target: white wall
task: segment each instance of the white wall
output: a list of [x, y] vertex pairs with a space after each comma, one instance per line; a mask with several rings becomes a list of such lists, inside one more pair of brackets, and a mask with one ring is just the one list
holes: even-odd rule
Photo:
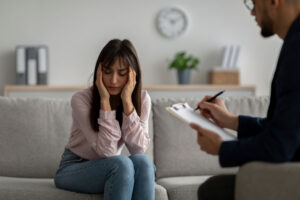
[[[282, 42], [277, 36], [266, 40], [260, 36], [260, 30], [244, 6], [242, 0], [166, 0], [162, 1], [156, 0], [56, 0], [0, 0], [0, 95], [5, 84], [15, 84], [15, 46], [22, 44], [47, 44], [50, 50], [49, 85], [84, 85], [88, 83], [98, 55], [103, 46], [112, 38], [129, 39], [133, 42], [138, 52], [142, 67], [144, 84], [177, 84], [175, 71], [167, 70], [168, 62], [179, 50], [185, 50], [199, 57], [201, 61], [198, 71], [193, 71], [192, 78], [192, 84], [203, 84], [207, 83], [208, 70], [221, 63], [221, 47], [226, 44], [242, 44], [242, 49], [239, 64], [241, 71], [241, 84], [257, 85], [257, 95], [269, 94], [271, 81]], [[155, 19], [159, 11], [169, 5], [176, 5], [185, 9], [190, 15], [191, 25], [187, 33], [178, 39], [170, 40], [161, 36], [156, 29]]]

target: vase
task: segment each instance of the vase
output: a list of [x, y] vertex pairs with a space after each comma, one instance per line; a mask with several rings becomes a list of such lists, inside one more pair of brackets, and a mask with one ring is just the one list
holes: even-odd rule
[[190, 82], [190, 70], [188, 69], [184, 70], [178, 70], [177, 72], [178, 76], [178, 80], [179, 84], [189, 84]]

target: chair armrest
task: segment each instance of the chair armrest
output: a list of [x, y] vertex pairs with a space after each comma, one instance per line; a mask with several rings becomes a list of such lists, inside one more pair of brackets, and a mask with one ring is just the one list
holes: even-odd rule
[[256, 199], [271, 200], [300, 200], [300, 163], [293, 162], [281, 163], [280, 164], [261, 162], [252, 162], [247, 164], [246, 164], [240, 168], [237, 174], [235, 188], [235, 200], [252, 200]]

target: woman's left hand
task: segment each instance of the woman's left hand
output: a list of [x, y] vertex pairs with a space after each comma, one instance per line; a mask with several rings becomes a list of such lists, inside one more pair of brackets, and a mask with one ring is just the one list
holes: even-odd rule
[[122, 91], [121, 96], [122, 101], [131, 101], [132, 94], [136, 84], [136, 73], [132, 67], [129, 67], [129, 73], [128, 80]]

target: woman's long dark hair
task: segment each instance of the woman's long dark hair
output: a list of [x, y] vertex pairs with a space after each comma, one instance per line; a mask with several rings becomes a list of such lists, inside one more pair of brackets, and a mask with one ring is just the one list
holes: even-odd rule
[[[132, 101], [136, 111], [139, 116], [141, 115], [141, 93], [142, 85], [140, 65], [136, 51], [134, 47], [130, 41], [125, 39], [126, 40], [113, 39], [107, 43], [100, 53], [97, 60], [94, 71], [92, 91], [92, 98], [90, 114], [90, 119], [91, 125], [94, 131], [99, 131], [99, 127], [98, 122], [100, 106], [101, 98], [96, 85], [97, 76], [97, 72], [100, 62], [102, 66], [110, 68], [109, 67], [113, 65], [115, 61], [119, 61], [126, 66], [130, 66], [135, 70], [136, 74], [136, 84], [132, 94]], [[116, 118], [119, 122], [121, 127], [122, 123], [122, 119], [123, 107], [121, 103], [117, 109]]]

